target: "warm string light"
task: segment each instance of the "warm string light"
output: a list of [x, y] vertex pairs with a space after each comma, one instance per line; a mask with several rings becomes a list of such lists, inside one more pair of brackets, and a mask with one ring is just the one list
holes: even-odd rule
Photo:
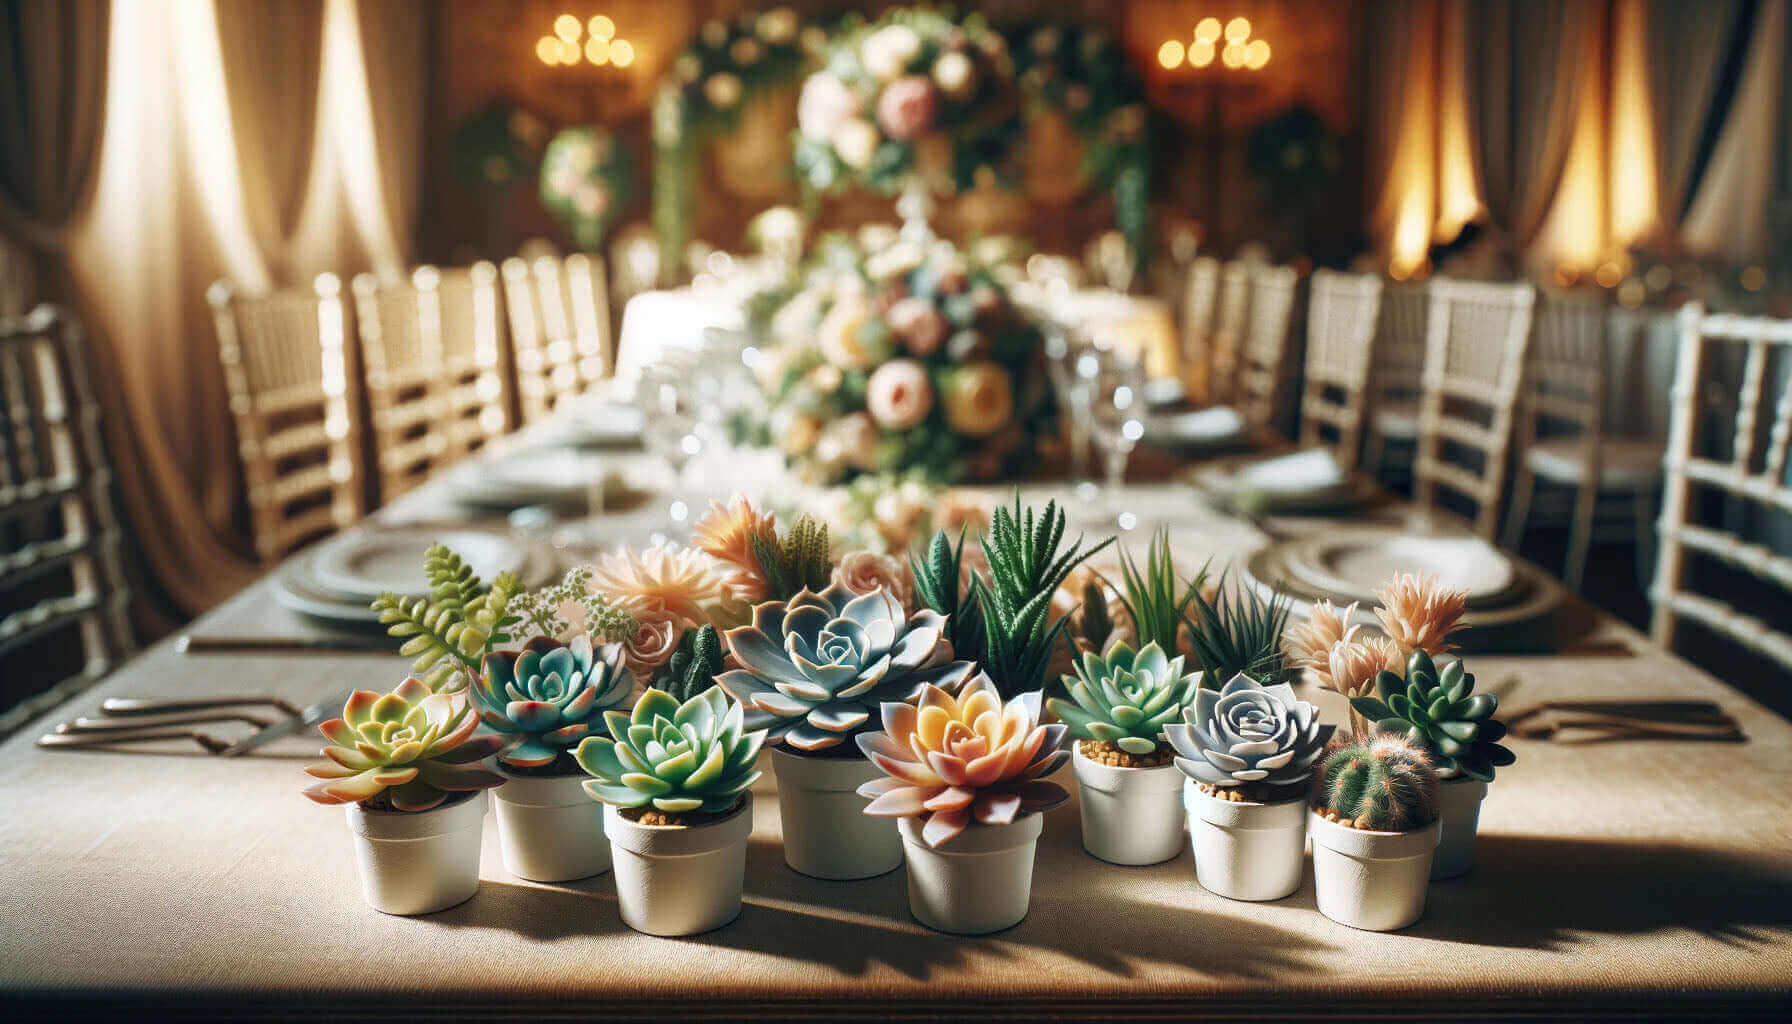
[[1239, 15], [1223, 23], [1219, 18], [1209, 16], [1201, 19], [1195, 26], [1192, 40], [1186, 44], [1174, 38], [1164, 40], [1158, 49], [1158, 63], [1166, 70], [1176, 70], [1184, 66], [1195, 69], [1207, 68], [1217, 62], [1229, 70], [1260, 70], [1268, 64], [1273, 53], [1268, 40], [1251, 38], [1253, 28], [1248, 18]]
[[563, 13], [553, 21], [552, 34], [542, 36], [534, 46], [537, 60], [548, 66], [575, 66], [583, 62], [595, 67], [611, 66], [625, 69], [632, 65], [636, 56], [635, 46], [628, 40], [617, 36], [617, 25], [608, 15], [598, 14], [583, 22], [573, 14]]

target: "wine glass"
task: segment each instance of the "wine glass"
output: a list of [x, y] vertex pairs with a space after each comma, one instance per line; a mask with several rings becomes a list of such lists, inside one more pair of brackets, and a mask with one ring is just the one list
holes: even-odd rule
[[1069, 475], [1073, 490], [1087, 499], [1085, 491], [1093, 487], [1089, 480], [1088, 452], [1091, 441], [1092, 389], [1089, 381], [1077, 374], [1077, 361], [1080, 354], [1088, 349], [1087, 336], [1061, 327], [1053, 327], [1047, 330], [1044, 346], [1049, 380], [1059, 407], [1065, 413], [1069, 447]]
[[1144, 434], [1143, 365], [1135, 356], [1114, 345], [1103, 345], [1099, 336], [1096, 343], [1076, 356], [1074, 367], [1076, 376], [1088, 383], [1090, 416], [1089, 421], [1091, 435], [1102, 458], [1104, 474], [1103, 505], [1124, 524], [1130, 514], [1122, 507], [1125, 470], [1132, 452]]
[[672, 361], [662, 361], [643, 370], [635, 398], [643, 416], [643, 442], [649, 453], [664, 461], [670, 474], [675, 501], [682, 501], [686, 467], [691, 459], [702, 453], [706, 443], [699, 427], [697, 412], [699, 395], [686, 368]]

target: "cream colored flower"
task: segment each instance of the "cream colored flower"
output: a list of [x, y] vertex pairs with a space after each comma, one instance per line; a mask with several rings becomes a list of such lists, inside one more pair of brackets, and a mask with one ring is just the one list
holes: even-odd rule
[[877, 448], [881, 439], [881, 433], [867, 413], [855, 412], [838, 418], [824, 427], [815, 447], [815, 456], [823, 462], [863, 470], [875, 469]]
[[1341, 614], [1330, 600], [1323, 600], [1315, 603], [1306, 622], [1287, 628], [1283, 635], [1283, 652], [1295, 668], [1311, 671], [1322, 686], [1329, 686], [1329, 662], [1333, 647], [1345, 637], [1349, 629], [1348, 622], [1359, 606], [1351, 604]]
[[743, 90], [742, 80], [736, 75], [729, 72], [719, 72], [705, 81], [703, 89], [704, 95], [711, 105], [719, 109], [730, 109], [740, 100]]
[[762, 13], [755, 22], [755, 28], [759, 36], [767, 42], [775, 45], [789, 42], [796, 38], [799, 26], [798, 16], [794, 10], [788, 7], [777, 7]]
[[660, 607], [672, 614], [693, 622], [707, 621], [703, 605], [723, 597], [721, 576], [705, 553], [697, 549], [661, 545], [638, 550], [623, 548], [601, 556], [594, 565], [588, 589], [624, 606]]
[[1408, 573], [1398, 573], [1376, 595], [1382, 605], [1376, 611], [1384, 630], [1405, 655], [1422, 649], [1434, 657], [1454, 649], [1455, 645], [1447, 643], [1449, 635], [1457, 629], [1466, 608], [1467, 591], [1444, 587], [1434, 576], [1421, 577]]
[[656, 602], [638, 602], [629, 607], [638, 624], [637, 632], [622, 643], [622, 657], [627, 666], [639, 680], [650, 680], [655, 672], [669, 661], [684, 630], [693, 627], [693, 623]]
[[861, 550], [846, 553], [833, 573], [833, 581], [842, 584], [860, 594], [867, 594], [881, 588], [891, 595], [905, 609], [913, 609], [913, 587], [908, 567], [898, 558], [869, 551]]
[[878, 128], [862, 116], [843, 119], [833, 133], [831, 139], [834, 150], [844, 164], [853, 170], [862, 171], [869, 166], [881, 139]]
[[932, 71], [933, 80], [943, 94], [954, 99], [962, 99], [968, 96], [975, 85], [975, 66], [968, 56], [961, 52], [954, 51], [943, 54], [935, 62]]
[[[1369, 696], [1375, 692], [1375, 680], [1381, 671], [1401, 672], [1403, 663], [1402, 653], [1391, 640], [1378, 634], [1358, 635], [1360, 627], [1352, 626], [1330, 650], [1321, 684], [1347, 698]], [[1352, 706], [1349, 710], [1349, 719], [1353, 732], [1360, 737], [1367, 737], [1371, 731], [1368, 723]]]
[[753, 549], [753, 538], [757, 537], [762, 543], [771, 544], [776, 541], [776, 523], [773, 514], [759, 512], [743, 495], [735, 494], [726, 505], [712, 499], [709, 510], [693, 527], [693, 542], [698, 548], [723, 565], [723, 584], [735, 600], [754, 602], [766, 599], [768, 584]]
[[985, 437], [995, 433], [1008, 424], [1013, 414], [1012, 382], [1006, 370], [997, 363], [985, 361], [965, 365], [951, 375], [943, 397], [943, 407], [947, 424], [956, 432], [974, 438]]
[[780, 450], [786, 455], [799, 456], [809, 451], [818, 440], [823, 424], [817, 417], [783, 408], [773, 415], [772, 429], [775, 440]]
[[841, 370], [867, 370], [876, 364], [878, 353], [865, 340], [865, 329], [871, 315], [864, 302], [857, 300], [839, 301], [823, 318], [818, 330], [819, 349], [825, 359]]
[[923, 42], [918, 33], [908, 25], [892, 24], [873, 32], [865, 38], [861, 48], [861, 62], [868, 73], [883, 81], [889, 81], [902, 74], [920, 53]]

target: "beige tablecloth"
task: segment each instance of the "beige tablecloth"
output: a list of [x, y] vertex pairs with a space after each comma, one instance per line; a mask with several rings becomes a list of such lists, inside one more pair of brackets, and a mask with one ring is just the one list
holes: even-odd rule
[[[1746, 744], [1635, 742], [1586, 745], [1514, 741], [1518, 765], [1502, 771], [1482, 814], [1479, 868], [1465, 879], [1433, 885], [1425, 919], [1397, 935], [1355, 932], [1316, 913], [1310, 876], [1295, 896], [1262, 906], [1223, 900], [1198, 887], [1188, 854], [1159, 867], [1118, 868], [1083, 853], [1075, 804], [1050, 813], [1039, 848], [1030, 917], [1008, 932], [974, 940], [930, 933], [907, 914], [903, 872], [853, 884], [806, 880], [783, 865], [771, 773], [760, 781], [741, 918], [710, 935], [664, 940], [630, 932], [620, 923], [609, 876], [569, 885], [528, 884], [505, 873], [488, 820], [480, 892], [463, 906], [417, 920], [382, 916], [362, 904], [343, 813], [302, 799], [300, 770], [319, 745], [313, 737], [287, 739], [248, 759], [226, 761], [174, 746], [159, 753], [63, 753], [34, 748], [35, 729], [0, 745], [0, 987], [15, 995], [155, 994], [158, 1000], [280, 1000], [311, 1016], [352, 1002], [402, 1000], [406, 1010], [472, 1003], [526, 1015], [576, 1005], [613, 1012], [681, 1007], [682, 1014], [867, 1010], [892, 1015], [975, 1005], [986, 1015], [1081, 1012], [1108, 1019], [1167, 1010], [1217, 1015], [1234, 1010], [1280, 1019], [1307, 1010], [1399, 1008], [1428, 1016], [1509, 1017], [1543, 1004], [1579, 1011], [1710, 1013], [1713, 1001], [1783, 1002], [1792, 975], [1792, 726], [1622, 627], [1606, 622], [1600, 632], [1636, 653], [1477, 659], [1477, 675], [1514, 705], [1545, 697], [1710, 698], [1740, 719]], [[388, 687], [404, 674], [394, 656], [183, 656], [163, 643], [57, 714], [91, 713], [104, 696], [269, 692], [303, 703], [349, 687]], [[1260, 539], [1253, 529], [1188, 502], [1178, 535], [1225, 557]], [[213, 615], [254, 624], [271, 599], [263, 582]]]

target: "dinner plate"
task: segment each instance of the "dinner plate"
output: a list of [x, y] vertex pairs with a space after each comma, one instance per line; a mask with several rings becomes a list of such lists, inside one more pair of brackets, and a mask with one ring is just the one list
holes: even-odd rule
[[1517, 577], [1516, 562], [1479, 538], [1462, 536], [1431, 536], [1390, 529], [1360, 529], [1292, 542], [1285, 547], [1283, 562], [1288, 572], [1318, 594], [1346, 601], [1375, 602], [1375, 592], [1398, 572], [1435, 577], [1445, 586], [1467, 592], [1469, 607], [1488, 607], [1511, 602]]
[[467, 463], [448, 477], [446, 489], [454, 500], [469, 505], [493, 508], [516, 508], [529, 505], [583, 506], [588, 499], [592, 484], [615, 467], [613, 456], [561, 446], [533, 448], [509, 453], [500, 458], [478, 460]]
[[526, 547], [506, 534], [485, 530], [421, 525], [356, 529], [320, 544], [310, 564], [310, 581], [318, 592], [364, 603], [385, 592], [417, 597], [428, 591], [423, 568], [427, 549], [438, 540], [456, 551], [477, 576], [488, 580], [505, 571], [519, 572], [529, 557]]
[[[282, 606], [332, 626], [352, 628], [379, 628], [378, 613], [370, 609], [372, 598], [354, 598], [324, 589], [317, 580], [317, 561], [324, 552], [325, 545], [320, 544], [291, 558], [275, 572], [274, 591], [276, 599]], [[523, 560], [515, 571], [526, 588], [537, 588], [550, 582], [559, 570], [557, 557], [544, 546], [522, 547]], [[450, 536], [464, 531], [438, 527], [428, 531], [430, 536], [442, 539], [452, 546], [465, 538], [450, 540]], [[420, 571], [423, 556], [418, 552], [415, 564]], [[480, 573], [482, 579], [489, 581], [490, 576]], [[502, 538], [503, 534], [487, 534]]]
[[1242, 415], [1235, 409], [1224, 405], [1209, 408], [1149, 417], [1145, 427], [1145, 440], [1158, 446], [1185, 449], [1218, 449], [1238, 446], [1245, 442], [1247, 436]]

